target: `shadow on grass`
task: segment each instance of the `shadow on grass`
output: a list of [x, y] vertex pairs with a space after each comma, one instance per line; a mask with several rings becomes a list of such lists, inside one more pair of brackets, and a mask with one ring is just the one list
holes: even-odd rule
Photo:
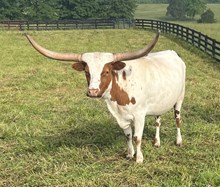
[[[56, 152], [61, 148], [65, 147], [73, 149], [88, 148], [92, 151], [94, 149], [95, 153], [97, 150], [101, 151], [108, 151], [112, 152], [113, 151], [117, 153], [122, 157], [126, 157], [125, 156], [127, 149], [126, 138], [124, 134], [122, 129], [116, 124], [110, 121], [107, 123], [102, 123], [104, 124], [96, 123], [88, 123], [81, 126], [80, 125], [76, 127], [72, 126], [68, 129], [57, 129], [53, 134], [45, 136], [39, 136], [33, 137], [34, 141], [39, 143], [33, 144], [28, 147], [25, 151], [33, 153], [38, 151], [42, 152]], [[146, 123], [144, 132], [143, 137], [143, 146], [152, 142], [154, 138], [155, 134], [155, 130], [153, 127], [152, 123]], [[163, 138], [167, 136], [162, 133], [160, 134]]]
[[118, 141], [124, 137], [122, 131], [121, 132], [119, 128], [112, 127], [113, 125], [108, 126], [108, 125], [96, 123], [92, 123], [94, 124], [89, 124], [81, 126], [76, 127], [72, 127], [69, 129], [62, 129], [62, 131], [54, 133], [54, 134], [48, 136], [40, 137], [39, 138], [40, 140], [45, 146], [49, 150], [55, 150], [59, 148], [60, 147], [71, 147], [80, 148], [89, 145], [94, 145], [100, 149], [100, 150], [112, 147], [112, 145], [117, 143]]

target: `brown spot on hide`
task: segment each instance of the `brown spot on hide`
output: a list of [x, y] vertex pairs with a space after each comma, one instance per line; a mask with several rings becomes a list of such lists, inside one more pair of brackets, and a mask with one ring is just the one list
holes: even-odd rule
[[137, 136], [134, 136], [133, 139], [133, 140], [136, 144], [137, 140]]
[[180, 111], [176, 110], [175, 109], [174, 113], [176, 119], [178, 117], [176, 116], [180, 114]]
[[126, 72], [124, 70], [122, 75], [124, 80], [126, 80]]
[[118, 105], [120, 105], [124, 106], [130, 103], [135, 104], [136, 102], [135, 98], [133, 96], [130, 101], [130, 99], [127, 92], [125, 91], [121, 88], [119, 86], [116, 81], [117, 78], [118, 80], [118, 73], [117, 73], [113, 71], [112, 72], [112, 88], [110, 92], [111, 96], [111, 100], [114, 101], [116, 101]]
[[160, 127], [160, 125], [157, 121], [155, 125], [156, 127]]
[[135, 136], [134, 135], [133, 140], [136, 144], [136, 145], [141, 143], [141, 140], [138, 140], [137, 136]]
[[179, 118], [176, 118], [176, 124], [179, 129], [180, 127], [180, 122], [181, 122]]
[[[180, 113], [180, 111], [176, 110], [174, 110], [174, 113], [176, 121], [177, 128], [180, 128], [180, 125], [181, 121], [179, 117], [178, 116]], [[175, 107], [175, 106], [174, 105], [174, 107]]]
[[137, 102], [136, 101], [134, 97], [131, 98], [131, 102], [133, 105]]

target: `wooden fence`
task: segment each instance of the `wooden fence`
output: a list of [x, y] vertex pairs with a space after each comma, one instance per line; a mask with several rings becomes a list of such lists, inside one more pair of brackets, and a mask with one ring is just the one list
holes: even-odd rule
[[124, 19], [117, 19], [119, 20], [111, 19], [92, 19], [88, 20], [67, 20], [45, 21], [0, 21], [0, 30], [21, 30], [19, 31], [28, 30], [57, 30], [80, 29], [123, 29], [137, 27], [135, 28], [148, 29], [160, 30], [166, 33], [171, 33], [182, 39], [195, 46], [206, 53], [211, 56], [219, 62], [220, 62], [220, 42], [205, 35], [200, 32], [194, 30], [187, 27], [182, 26], [178, 24], [155, 20], [141, 19], [132, 20]]
[[151, 29], [160, 30], [163, 32], [175, 34], [175, 35], [183, 40], [184, 40], [196, 47], [205, 52], [211, 56], [219, 62], [220, 62], [220, 42], [205, 35], [200, 32], [196, 31], [192, 29], [178, 24], [161, 21], [156, 20], [136, 19], [135, 23], [135, 27], [138, 28], [146, 29], [147, 28]]
[[65, 20], [45, 21], [0, 21], [0, 29], [3, 30], [21, 30], [19, 31], [28, 30], [60, 30], [81, 29], [108, 29], [106, 28], [112, 29], [116, 29], [114, 28], [120, 29], [124, 29], [129, 28], [134, 26], [134, 22], [132, 20], [124, 19], [90, 19], [88, 20]]

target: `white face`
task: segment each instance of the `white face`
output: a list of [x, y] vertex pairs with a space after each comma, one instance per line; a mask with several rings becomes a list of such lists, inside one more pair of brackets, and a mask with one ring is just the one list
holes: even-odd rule
[[97, 52], [93, 53], [84, 53], [82, 57], [83, 63], [84, 61], [87, 65], [89, 69], [90, 76], [89, 89], [98, 89], [100, 92], [101, 77], [102, 71], [103, 73], [103, 69], [105, 65], [106, 64], [111, 62], [114, 60], [113, 55], [112, 53], [102, 53]]
[[76, 63], [71, 66], [76, 70], [81, 71], [85, 71], [86, 76], [88, 84], [88, 90], [87, 95], [91, 97], [102, 97], [108, 88], [110, 88], [111, 82], [114, 75], [114, 71], [116, 71], [124, 68], [125, 67], [125, 63], [121, 62], [113, 62], [114, 60], [114, 55], [111, 53], [102, 53], [97, 52], [93, 53], [84, 53], [82, 56], [82, 62]]

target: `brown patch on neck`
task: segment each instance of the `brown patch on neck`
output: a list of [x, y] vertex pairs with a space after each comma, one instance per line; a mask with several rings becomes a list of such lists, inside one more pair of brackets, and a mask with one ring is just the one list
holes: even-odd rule
[[129, 98], [128, 93], [121, 88], [119, 86], [116, 81], [117, 79], [118, 81], [118, 73], [117, 73], [113, 71], [112, 72], [112, 88], [110, 92], [111, 98], [112, 101], [116, 101], [118, 105], [120, 105], [124, 106], [130, 103], [135, 104], [136, 102], [135, 98], [133, 96], [131, 100]]
[[104, 65], [103, 70], [100, 76], [101, 76], [101, 82], [99, 86], [100, 90], [100, 95], [101, 95], [105, 92], [109, 85], [112, 79], [111, 70], [112, 72], [111, 64], [105, 64], [105, 67]]

